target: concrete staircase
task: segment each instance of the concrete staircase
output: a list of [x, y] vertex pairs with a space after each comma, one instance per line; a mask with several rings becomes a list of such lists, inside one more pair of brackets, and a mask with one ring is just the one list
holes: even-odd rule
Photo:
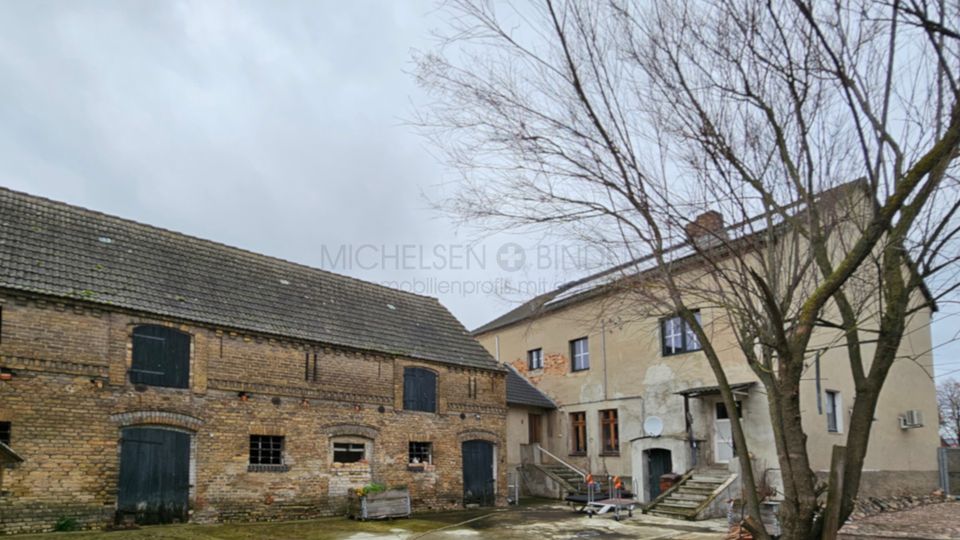
[[561, 464], [539, 464], [539, 468], [563, 486], [567, 492], [576, 492], [582, 489], [583, 483], [583, 477], [575, 471]]
[[692, 471], [682, 477], [678, 483], [649, 504], [644, 510], [645, 513], [676, 519], [695, 520], [725, 489], [735, 478], [727, 469], [721, 469], [706, 468]]

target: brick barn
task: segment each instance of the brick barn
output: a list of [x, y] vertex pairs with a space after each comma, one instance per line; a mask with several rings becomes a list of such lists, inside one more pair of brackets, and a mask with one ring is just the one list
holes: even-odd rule
[[0, 188], [0, 454], [11, 456], [0, 477], [0, 533], [48, 530], [61, 518], [72, 518], [85, 527], [103, 526], [119, 516], [144, 522], [298, 519], [343, 513], [349, 490], [373, 482], [409, 488], [414, 510], [458, 507], [465, 503], [502, 504], [506, 495], [505, 458], [506, 372], [436, 299], [420, 296], [29, 195]]

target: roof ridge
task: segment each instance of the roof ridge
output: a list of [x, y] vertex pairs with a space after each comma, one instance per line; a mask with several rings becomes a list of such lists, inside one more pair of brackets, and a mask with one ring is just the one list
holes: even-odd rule
[[273, 261], [297, 267], [306, 270], [323, 273], [337, 278], [356, 283], [362, 286], [373, 287], [391, 292], [439, 302], [438, 298], [391, 287], [378, 283], [316, 267], [275, 256], [256, 252], [252, 250], [231, 245], [215, 240], [207, 239], [194, 235], [154, 225], [74, 204], [24, 192], [0, 185], [0, 192], [6, 192], [19, 197], [55, 206], [65, 207], [93, 215], [130, 224], [147, 229], [161, 232], [192, 241], [227, 249], [249, 257], [257, 259]]

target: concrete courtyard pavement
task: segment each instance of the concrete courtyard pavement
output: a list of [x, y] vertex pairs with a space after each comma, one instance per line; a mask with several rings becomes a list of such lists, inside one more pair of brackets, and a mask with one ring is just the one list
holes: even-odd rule
[[518, 540], [619, 539], [653, 539], [702, 540], [723, 538], [726, 528], [725, 520], [716, 520], [693, 522], [672, 520], [653, 516], [648, 516], [635, 512], [633, 517], [622, 516], [621, 521], [615, 520], [611, 514], [591, 517], [573, 511], [570, 507], [559, 504], [552, 504], [508, 509], [489, 513], [471, 522], [404, 537], [398, 530], [396, 536], [383, 537], [367, 536], [348, 537], [352, 540], [395, 538], [399, 540], [443, 540], [466, 539]]
[[555, 503], [539, 503], [504, 509], [480, 509], [432, 514], [418, 514], [409, 519], [386, 521], [359, 522], [338, 518], [292, 522], [202, 525], [194, 524], [144, 527], [140, 529], [108, 532], [97, 531], [19, 536], [11, 537], [20, 540], [147, 540], [359, 540], [573, 540], [586, 539], [609, 540], [629, 539], [652, 540], [716, 540], [724, 537], [725, 523], [719, 520], [694, 522], [671, 520], [637, 513], [618, 522], [611, 516], [604, 515], [591, 518], [574, 512], [570, 507]]

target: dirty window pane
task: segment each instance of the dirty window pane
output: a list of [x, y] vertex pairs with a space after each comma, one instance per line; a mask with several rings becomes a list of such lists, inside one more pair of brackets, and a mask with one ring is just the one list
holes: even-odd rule
[[333, 461], [340, 463], [353, 463], [358, 462], [365, 458], [365, 444], [361, 443], [333, 443]]
[[255, 465], [279, 465], [283, 464], [283, 436], [250, 435], [250, 448], [249, 463]]
[[432, 463], [432, 446], [430, 442], [409, 442], [409, 463], [414, 464], [418, 464], [422, 463], [427, 464]]

